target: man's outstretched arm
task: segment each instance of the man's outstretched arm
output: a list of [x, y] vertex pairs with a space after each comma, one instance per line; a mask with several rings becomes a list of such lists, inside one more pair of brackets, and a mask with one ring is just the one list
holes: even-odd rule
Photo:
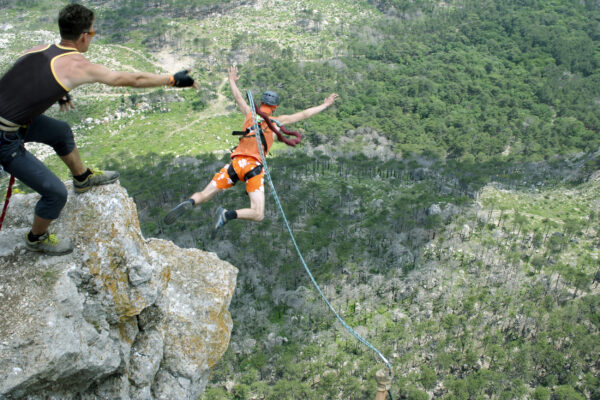
[[143, 72], [129, 72], [113, 71], [101, 65], [96, 65], [89, 68], [90, 74], [95, 81], [112, 86], [123, 86], [143, 88], [150, 87], [167, 86], [169, 83], [169, 76], [165, 75], [160, 75]]
[[283, 125], [291, 124], [307, 119], [323, 111], [333, 104], [339, 97], [336, 93], [332, 93], [329, 97], [327, 97], [321, 105], [309, 108], [294, 114], [290, 115], [282, 115], [275, 118]]
[[246, 102], [241, 92], [237, 86], [236, 82], [240, 77], [238, 73], [237, 67], [233, 66], [228, 69], [228, 77], [231, 90], [238, 107], [243, 114], [247, 115], [251, 110], [249, 106]]
[[181, 71], [173, 76], [149, 73], [145, 72], [132, 72], [114, 71], [100, 64], [93, 64], [80, 55], [72, 55], [70, 60], [57, 60], [55, 67], [60, 78], [70, 89], [72, 89], [83, 84], [99, 82], [111, 86], [124, 86], [141, 88], [174, 85], [179, 87], [188, 86], [198, 87], [197, 83], [187, 75], [187, 71]]

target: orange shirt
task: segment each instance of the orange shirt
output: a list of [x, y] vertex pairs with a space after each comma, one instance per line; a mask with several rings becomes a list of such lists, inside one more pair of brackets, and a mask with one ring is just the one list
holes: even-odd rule
[[[246, 156], [254, 158], [261, 162], [260, 152], [257, 147], [257, 141], [253, 131], [251, 134], [241, 137], [238, 145], [231, 155], [231, 159], [237, 156]], [[260, 125], [263, 131], [266, 141], [267, 148], [264, 152], [265, 156], [267, 155], [274, 142], [274, 134], [268, 127], [267, 123], [263, 121]], [[252, 113], [249, 113], [246, 117], [243, 127], [244, 131], [253, 126]], [[270, 107], [261, 105], [260, 110], [268, 115], [272, 114], [272, 110]]]

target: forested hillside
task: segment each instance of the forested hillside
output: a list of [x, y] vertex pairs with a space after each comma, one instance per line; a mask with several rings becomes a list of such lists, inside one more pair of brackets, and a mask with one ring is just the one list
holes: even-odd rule
[[[484, 172], [469, 164], [447, 164], [421, 157], [383, 163], [358, 155], [349, 159], [290, 155], [271, 159], [273, 176], [296, 238], [318, 281], [346, 320], [392, 359], [398, 377], [393, 392], [408, 399], [445, 398], [480, 398], [498, 395], [508, 399], [523, 397], [549, 399], [550, 393], [567, 393], [554, 399], [597, 398], [598, 378], [597, 352], [599, 263], [597, 257], [599, 180], [566, 187], [555, 183], [573, 172], [566, 162], [552, 165], [565, 173], [559, 177], [535, 164], [521, 165], [519, 172], [511, 165], [495, 165]], [[209, 249], [241, 268], [232, 310], [236, 322], [230, 348], [214, 377], [214, 387], [208, 390], [205, 399], [248, 398], [341, 398], [366, 399], [372, 397], [376, 360], [338, 325], [315, 292], [299, 262], [272, 201], [267, 202], [267, 218], [259, 224], [230, 223], [217, 241], [208, 239], [217, 204], [233, 208], [247, 201], [242, 190], [226, 192], [212, 204], [198, 208], [181, 222], [168, 228], [162, 225], [164, 205], [179, 202], [178, 194], [191, 193], [202, 180], [187, 180], [190, 174], [207, 180], [223, 161], [213, 157], [178, 160], [156, 156], [137, 160], [136, 168], [114, 163], [125, 175], [123, 182], [136, 197], [147, 234], [174, 238], [179, 245]], [[482, 180], [492, 172], [499, 174], [494, 184], [484, 184]]]
[[[74, 91], [76, 110], [62, 115], [54, 108], [49, 114], [71, 122], [86, 162], [121, 171], [121, 182], [136, 200], [144, 234], [211, 251], [241, 269], [231, 309], [234, 327], [230, 348], [216, 371], [203, 399], [372, 399], [375, 394], [374, 372], [383, 365], [339, 326], [319, 298], [300, 264], [269, 193], [264, 222], [231, 221], [214, 241], [209, 236], [217, 206], [242, 207], [249, 201], [241, 187], [225, 192], [168, 228], [161, 222], [167, 210], [203, 186], [228, 159], [228, 151], [238, 142], [229, 132], [239, 129], [244, 117], [237, 112], [225, 80], [227, 66], [237, 64], [241, 74], [239, 86], [258, 94], [267, 89], [276, 90], [282, 98], [279, 115], [319, 104], [332, 91], [341, 95], [334, 107], [296, 126], [306, 136], [303, 144], [292, 150], [277, 144], [270, 159], [273, 179], [301, 249], [329, 299], [346, 321], [390, 358], [396, 375], [391, 392], [395, 399], [600, 399], [600, 258], [600, 4], [591, 0], [367, 0], [109, 1], [89, 3], [97, 9], [99, 34], [88, 56], [113, 68], [171, 73], [188, 64], [203, 87], [198, 91], [107, 89], [96, 85]], [[5, 1], [0, 19], [0, 69], [5, 70], [17, 54], [29, 46], [56, 38], [53, 17], [64, 2]], [[64, 179], [67, 170], [47, 149], [29, 146]]]

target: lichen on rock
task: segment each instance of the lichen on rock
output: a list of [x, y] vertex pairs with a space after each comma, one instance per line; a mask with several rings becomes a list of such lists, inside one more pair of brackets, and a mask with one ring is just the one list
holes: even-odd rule
[[34, 206], [39, 196], [35, 194], [13, 195], [0, 236], [0, 399], [31, 399], [118, 398], [122, 399], [195, 398], [204, 390], [210, 371], [228, 347], [232, 324], [228, 308], [234, 291], [237, 269], [213, 254], [194, 249], [183, 249], [166, 240], [145, 239], [141, 233], [135, 204], [119, 184], [95, 188], [83, 195], [75, 195], [68, 181], [69, 199], [59, 219], [50, 226], [53, 231], [72, 238], [76, 246], [72, 254], [54, 257], [28, 252], [24, 246], [24, 236], [30, 228]]

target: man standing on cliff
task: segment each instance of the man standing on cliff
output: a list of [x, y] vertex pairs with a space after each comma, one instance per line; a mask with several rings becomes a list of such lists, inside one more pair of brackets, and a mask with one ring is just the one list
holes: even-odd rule
[[54, 255], [65, 254], [73, 250], [72, 240], [47, 232], [51, 222], [58, 217], [67, 200], [67, 192], [63, 182], [23, 147], [25, 142], [38, 142], [50, 145], [69, 168], [73, 176], [73, 186], [76, 193], [86, 192], [93, 186], [108, 184], [117, 181], [119, 172], [92, 170], [86, 167], [80, 158], [70, 126], [64, 122], [42, 115], [54, 103], [59, 102], [62, 111], [72, 105], [68, 93], [80, 85], [99, 82], [111, 86], [146, 87], [172, 86], [181, 87], [195, 86], [194, 80], [188, 75], [188, 71], [181, 71], [172, 76], [140, 72], [115, 72], [102, 65], [89, 62], [82, 54], [87, 51], [96, 32], [94, 28], [94, 12], [79, 4], [69, 4], [60, 11], [58, 22], [61, 39], [59, 45], [40, 45], [25, 52], [0, 80], [0, 163], [5, 170], [42, 196], [36, 205], [32, 229], [25, 237], [25, 245], [28, 250]]
[[[195, 205], [206, 202], [221, 190], [229, 189], [238, 181], [245, 181], [246, 190], [250, 199], [250, 207], [236, 210], [218, 209], [216, 222], [213, 229], [213, 235], [224, 225], [229, 221], [235, 219], [244, 219], [260, 222], [264, 217], [264, 172], [261, 158], [257, 145], [255, 133], [251, 128], [253, 124], [251, 110], [235, 82], [239, 79], [237, 67], [230, 67], [228, 77], [231, 90], [239, 109], [245, 116], [245, 121], [242, 128], [240, 142], [231, 155], [231, 162], [221, 169], [201, 192], [194, 193], [189, 199], [181, 203], [167, 213], [164, 220], [165, 224], [171, 224], [187, 210], [191, 209]], [[333, 104], [338, 98], [338, 94], [332, 93], [321, 104], [290, 115], [283, 115], [271, 118], [272, 122], [276, 119], [280, 125], [292, 124], [311, 117], [325, 110]], [[267, 91], [262, 94], [259, 110], [266, 115], [271, 117], [279, 104], [279, 97], [277, 93], [271, 91]], [[265, 157], [273, 144], [275, 134], [263, 120], [260, 127], [260, 135]]]

